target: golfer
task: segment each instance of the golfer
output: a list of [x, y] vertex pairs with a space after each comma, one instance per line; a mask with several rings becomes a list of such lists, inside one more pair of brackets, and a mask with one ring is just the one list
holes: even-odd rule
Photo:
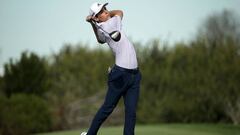
[[[138, 64], [136, 54], [134, 47], [125, 34], [122, 27], [123, 12], [120, 10], [115, 10], [109, 11], [105, 8], [108, 3], [103, 4], [93, 3], [90, 8], [90, 15], [86, 17], [86, 21], [90, 23], [92, 27], [98, 42], [102, 44], [107, 43], [110, 48], [114, 54], [115, 58], [115, 64], [109, 72], [108, 77], [108, 88], [104, 103], [103, 104], [96, 114], [93, 120], [87, 133], [85, 131], [80, 135], [96, 135], [101, 125], [112, 112], [118, 103], [118, 102], [122, 96], [124, 100], [125, 110], [125, 114], [124, 135], [134, 135], [135, 124], [136, 120], [136, 110], [139, 94], [141, 76], [140, 72], [138, 68]], [[117, 36], [121, 36], [119, 41], [113, 40], [109, 34], [114, 31], [118, 31], [121, 33]]]

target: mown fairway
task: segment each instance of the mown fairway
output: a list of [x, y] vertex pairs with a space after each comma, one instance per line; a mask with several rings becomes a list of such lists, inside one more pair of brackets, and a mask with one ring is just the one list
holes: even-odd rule
[[[240, 135], [240, 126], [227, 125], [223, 125], [219, 124], [218, 125], [210, 124], [164, 124], [160, 125], [148, 125], [142, 126], [144, 125], [138, 125], [136, 128], [136, 135]], [[100, 130], [98, 135], [122, 135], [122, 127], [104, 127]], [[37, 135], [80, 135], [80, 132], [85, 130], [83, 129], [79, 130], [65, 131], [51, 133], [39, 134]]]

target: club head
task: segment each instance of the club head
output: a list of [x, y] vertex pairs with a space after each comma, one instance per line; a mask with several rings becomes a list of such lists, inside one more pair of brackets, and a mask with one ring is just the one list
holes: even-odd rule
[[121, 38], [121, 33], [118, 31], [114, 31], [109, 34], [112, 39], [116, 42], [118, 42]]

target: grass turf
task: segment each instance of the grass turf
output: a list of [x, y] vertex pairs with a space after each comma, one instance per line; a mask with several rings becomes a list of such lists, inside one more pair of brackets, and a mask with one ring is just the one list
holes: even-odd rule
[[[140, 125], [136, 126], [136, 130], [135, 134], [138, 135], [240, 135], [240, 126], [229, 125], [217, 124], [163, 124], [159, 125]], [[117, 126], [119, 127], [102, 127], [99, 131], [98, 135], [122, 135], [123, 133], [122, 134], [123, 127]], [[80, 132], [85, 131], [83, 128], [82, 130], [78, 130], [64, 131], [50, 133], [36, 134], [39, 135], [80, 135]]]

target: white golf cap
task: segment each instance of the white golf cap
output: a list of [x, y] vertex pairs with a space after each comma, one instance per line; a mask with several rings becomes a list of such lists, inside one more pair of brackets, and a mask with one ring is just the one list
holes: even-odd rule
[[108, 5], [108, 3], [102, 4], [96, 2], [92, 4], [90, 8], [89, 15], [94, 16], [99, 13], [102, 9], [104, 7], [107, 5]]

